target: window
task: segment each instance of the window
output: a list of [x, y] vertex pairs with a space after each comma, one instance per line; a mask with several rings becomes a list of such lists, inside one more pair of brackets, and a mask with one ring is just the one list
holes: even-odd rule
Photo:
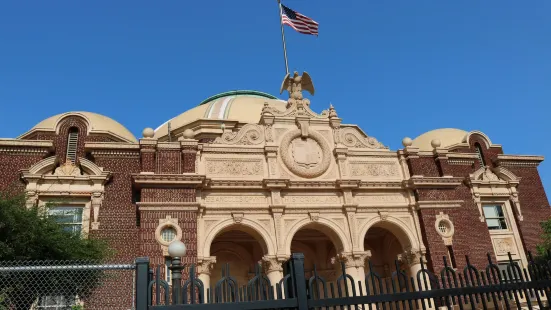
[[503, 230], [507, 229], [507, 225], [503, 209], [501, 205], [484, 205], [483, 208], [484, 216], [486, 220], [487, 225], [490, 230]]
[[171, 269], [170, 271], [171, 263], [171, 257], [165, 257], [165, 278], [168, 283], [171, 284]]
[[66, 154], [66, 161], [74, 163], [76, 162], [77, 151], [78, 139], [78, 129], [73, 127], [74, 128], [70, 128], [68, 135], [67, 149]]
[[[498, 267], [500, 271], [500, 278], [505, 282], [510, 282], [512, 278], [512, 280], [516, 280], [520, 279], [519, 270], [515, 267], [510, 268], [511, 274], [510, 276], [508, 270], [509, 263], [510, 265], [509, 261], [505, 262], [498, 262]], [[513, 264], [519, 267], [520, 267], [519, 262], [517, 261], [513, 261]]]
[[173, 241], [176, 237], [177, 236], [177, 232], [175, 228], [169, 226], [162, 229], [161, 233], [161, 237], [165, 242], [169, 243]]
[[448, 254], [449, 258], [451, 262], [451, 267], [455, 269], [457, 268], [456, 261], [454, 253], [453, 248], [452, 246], [447, 246]]
[[483, 167], [487, 166], [486, 165], [483, 155], [482, 149], [480, 145], [481, 144], [476, 143], [475, 146], [475, 147], [477, 154], [480, 166]]
[[48, 215], [53, 216], [58, 223], [63, 226], [64, 230], [74, 233], [80, 233], [82, 230], [82, 215], [83, 207], [53, 207], [48, 209]]
[[63, 296], [43, 296], [39, 298], [38, 303], [36, 309], [40, 310], [44, 309], [45, 310], [61, 310], [70, 309], [71, 306], [75, 304], [75, 300], [68, 300]]

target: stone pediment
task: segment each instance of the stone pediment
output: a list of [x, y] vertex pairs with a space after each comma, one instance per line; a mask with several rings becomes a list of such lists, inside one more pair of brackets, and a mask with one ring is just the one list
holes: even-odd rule
[[94, 163], [87, 159], [83, 158], [79, 158], [79, 165], [76, 165], [71, 162], [67, 162], [59, 166], [59, 159], [55, 156], [51, 156], [37, 163], [28, 169], [22, 171], [22, 176], [24, 180], [51, 178], [63, 179], [66, 178], [86, 180], [93, 180], [106, 182], [110, 178], [111, 173], [105, 171]]
[[480, 168], [476, 171], [470, 175], [470, 179], [471, 183], [482, 183], [480, 184], [489, 183], [501, 183], [505, 184], [510, 183], [517, 183], [521, 180], [507, 169], [503, 167], [492, 168], [488, 166]]

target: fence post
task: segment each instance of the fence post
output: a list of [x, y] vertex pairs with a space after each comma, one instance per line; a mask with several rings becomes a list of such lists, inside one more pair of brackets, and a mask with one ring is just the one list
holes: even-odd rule
[[297, 298], [297, 310], [308, 310], [307, 295], [306, 283], [304, 265], [304, 253], [293, 253], [291, 256], [291, 268], [292, 278], [294, 279], [295, 295], [293, 297]]
[[149, 271], [149, 257], [141, 257], [136, 259], [135, 263], [136, 267], [136, 275], [135, 282], [136, 293], [135, 302], [136, 310], [147, 310], [148, 308], [147, 300], [148, 300]]

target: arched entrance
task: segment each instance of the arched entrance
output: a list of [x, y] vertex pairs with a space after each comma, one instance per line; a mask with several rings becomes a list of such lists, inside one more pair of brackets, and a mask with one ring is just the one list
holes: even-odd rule
[[229, 227], [218, 234], [211, 243], [210, 251], [210, 255], [216, 257], [216, 262], [212, 269], [211, 276], [213, 286], [222, 276], [222, 269], [229, 267], [229, 274], [234, 277], [240, 286], [245, 285], [255, 274], [256, 266], [262, 261], [262, 257], [267, 254], [267, 248], [265, 242], [255, 233], [242, 227]]
[[365, 269], [366, 272], [375, 272], [380, 276], [384, 278], [390, 278], [396, 270], [396, 262], [397, 260], [401, 269], [405, 268], [399, 258], [404, 252], [404, 248], [396, 236], [390, 230], [378, 226], [376, 226], [369, 229], [364, 239], [364, 249], [371, 251], [370, 263], [371, 269], [366, 264]]
[[403, 227], [395, 223], [386, 221], [376, 223], [369, 227], [366, 233], [363, 241], [364, 249], [370, 251], [371, 255], [369, 259], [372, 271], [366, 262], [365, 273], [373, 271], [383, 278], [391, 278], [393, 274], [399, 269], [405, 272], [409, 276], [415, 276], [420, 266], [420, 259], [422, 255], [418, 246]]
[[337, 255], [343, 251], [343, 244], [337, 233], [327, 226], [313, 223], [302, 227], [293, 235], [290, 247], [291, 253], [303, 253], [305, 257], [304, 265], [306, 278], [309, 279], [313, 274], [314, 266], [320, 276], [329, 281], [334, 281], [339, 274], [340, 266], [336, 261]]

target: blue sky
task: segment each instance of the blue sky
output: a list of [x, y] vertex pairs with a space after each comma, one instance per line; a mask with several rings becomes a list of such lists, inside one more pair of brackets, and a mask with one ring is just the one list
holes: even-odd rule
[[[394, 149], [401, 147], [401, 139], [406, 136], [413, 138], [431, 129], [447, 127], [484, 131], [496, 143], [502, 144], [506, 153], [543, 155], [551, 158], [551, 144], [547, 141], [551, 128], [548, 107], [551, 103], [551, 1], [475, 0], [416, 0], [367, 1], [287, 0], [284, 4], [320, 22], [320, 37], [300, 35], [287, 26], [286, 30], [290, 70], [309, 71], [318, 92], [312, 99], [312, 109], [320, 111], [332, 103], [345, 123], [357, 123], [368, 133]], [[0, 1], [0, 137], [16, 137], [46, 117], [71, 110], [85, 110], [104, 114], [117, 120], [139, 137], [144, 127], [155, 127], [217, 93], [237, 89], [253, 89], [277, 94], [284, 73], [277, 0], [203, 1], [175, 0], [88, 0], [10, 1]], [[545, 162], [539, 167], [547, 190], [551, 192], [551, 164]]]

